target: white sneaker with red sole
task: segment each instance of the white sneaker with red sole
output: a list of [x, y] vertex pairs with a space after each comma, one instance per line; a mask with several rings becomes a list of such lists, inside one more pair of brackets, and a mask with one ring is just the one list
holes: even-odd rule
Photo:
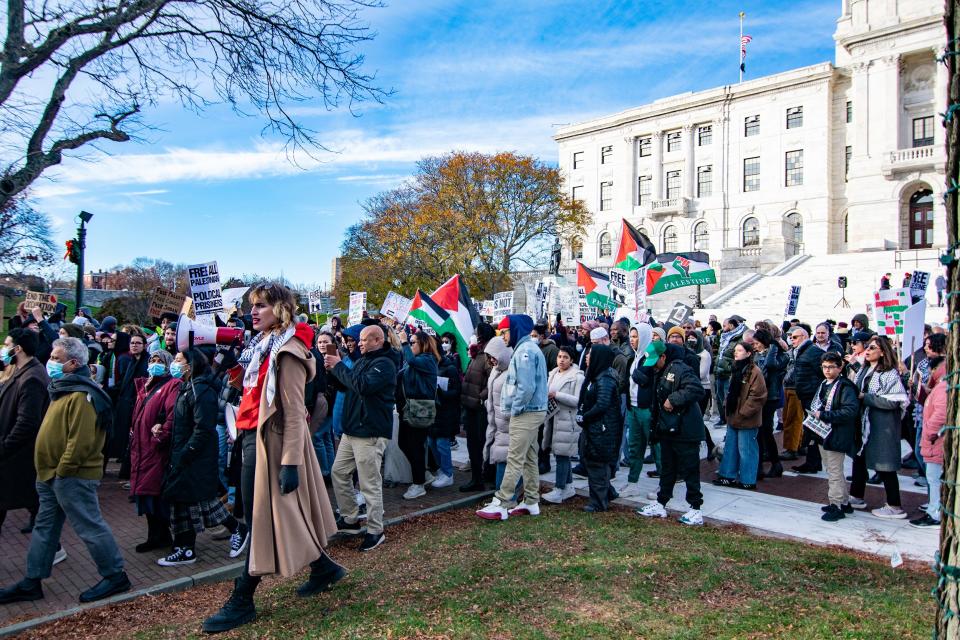
[[478, 517], [489, 520], [507, 520], [509, 516], [508, 510], [504, 508], [498, 498], [494, 497], [491, 502], [475, 512]]
[[509, 511], [509, 515], [514, 517], [530, 515], [531, 516], [536, 516], [540, 515], [539, 503], [528, 504], [523, 503]]

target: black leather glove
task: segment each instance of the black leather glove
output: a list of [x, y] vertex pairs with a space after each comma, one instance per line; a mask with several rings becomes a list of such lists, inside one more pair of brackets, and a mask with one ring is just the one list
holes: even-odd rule
[[281, 495], [285, 495], [294, 491], [299, 487], [299, 477], [297, 467], [293, 465], [282, 465], [279, 475], [279, 482]]

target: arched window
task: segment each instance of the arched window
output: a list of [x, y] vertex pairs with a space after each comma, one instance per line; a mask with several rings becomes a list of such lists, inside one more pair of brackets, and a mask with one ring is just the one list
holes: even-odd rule
[[669, 253], [674, 253], [678, 251], [678, 237], [676, 227], [672, 225], [668, 225], [663, 232], [663, 251]]
[[709, 234], [708, 225], [704, 220], [695, 224], [693, 235], [693, 247], [694, 251], [709, 251]]
[[583, 258], [583, 244], [582, 239], [578, 237], [574, 237], [571, 242], [570, 247], [572, 260], [578, 260]]
[[922, 189], [915, 192], [911, 197], [909, 203], [909, 249], [915, 249], [928, 248], [933, 246], [933, 198], [931, 189]]
[[786, 236], [786, 240], [791, 241], [796, 244], [801, 244], [803, 241], [803, 225], [801, 215], [797, 212], [791, 212], [786, 217], [787, 227], [791, 234]]
[[757, 218], [753, 217], [749, 217], [744, 220], [742, 227], [742, 247], [746, 247], [759, 246], [760, 242], [759, 237], [759, 224]]
[[603, 232], [599, 239], [599, 258], [605, 258], [610, 257], [612, 253], [611, 235], [607, 232]]

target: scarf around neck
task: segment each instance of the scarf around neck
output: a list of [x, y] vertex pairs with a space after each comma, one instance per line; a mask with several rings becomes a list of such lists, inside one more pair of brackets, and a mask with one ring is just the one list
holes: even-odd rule
[[719, 353], [722, 355], [732, 339], [743, 334], [746, 329], [746, 324], [741, 323], [734, 330], [727, 332], [721, 332], [719, 347]]
[[268, 372], [266, 382], [266, 397], [268, 405], [272, 405], [276, 392], [277, 355], [280, 350], [294, 335], [296, 327], [291, 324], [283, 334], [269, 333], [269, 338], [265, 338], [265, 334], [260, 332], [243, 352], [237, 362], [245, 367], [243, 382], [244, 389], [255, 388], [264, 357], [268, 358]]
[[85, 365], [74, 373], [68, 374], [59, 379], [51, 381], [48, 387], [48, 391], [53, 402], [68, 394], [75, 393], [84, 393], [96, 412], [98, 428], [108, 432], [112, 432], [113, 422], [113, 405], [111, 399], [106, 393], [90, 376], [89, 369]]

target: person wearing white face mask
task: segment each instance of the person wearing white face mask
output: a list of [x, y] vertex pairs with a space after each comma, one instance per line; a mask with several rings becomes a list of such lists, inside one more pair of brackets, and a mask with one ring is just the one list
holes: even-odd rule
[[34, 446], [43, 416], [49, 403], [49, 396], [46, 389], [49, 379], [43, 366], [35, 357], [38, 342], [36, 334], [24, 329], [13, 329], [6, 338], [0, 353], [4, 366], [3, 372], [0, 376], [0, 486], [4, 487], [0, 494], [0, 527], [8, 510], [27, 509], [30, 513], [30, 523], [21, 531], [28, 534], [32, 529], [39, 505], [37, 492], [35, 487]]

